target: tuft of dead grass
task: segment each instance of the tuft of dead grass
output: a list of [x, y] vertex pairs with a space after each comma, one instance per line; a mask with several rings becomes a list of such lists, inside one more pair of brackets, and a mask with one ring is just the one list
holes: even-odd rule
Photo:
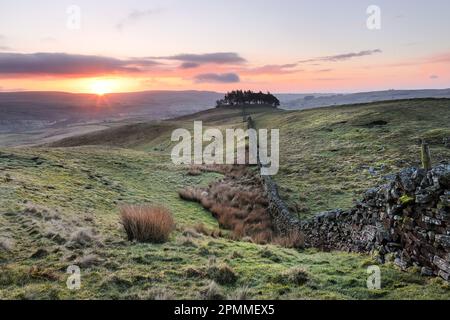
[[281, 262], [281, 259], [277, 254], [267, 247], [264, 248], [264, 249], [260, 251], [260, 253], [261, 257], [265, 258], [277, 263]]
[[209, 278], [213, 279], [213, 280], [222, 285], [234, 284], [237, 281], [238, 277], [235, 271], [228, 265], [224, 263], [218, 265], [214, 263], [209, 266], [206, 272]]
[[76, 249], [89, 247], [93, 245], [94, 244], [100, 244], [100, 243], [96, 235], [95, 236], [95, 231], [90, 228], [79, 228], [79, 229], [72, 233], [69, 240], [66, 244], [66, 247]]
[[76, 261], [76, 265], [80, 266], [82, 268], [88, 268], [102, 264], [105, 261], [98, 256], [99, 255], [93, 254], [89, 254], [80, 258]]
[[203, 223], [201, 223], [194, 226], [194, 230], [199, 234], [200, 234], [214, 238], [220, 238], [225, 236], [221, 230], [216, 228], [217, 229], [210, 229], [206, 227]]
[[288, 277], [289, 281], [296, 284], [297, 285], [302, 285], [306, 283], [309, 279], [309, 275], [307, 271], [305, 269], [301, 268], [292, 268], [294, 269], [290, 269], [288, 273]]
[[202, 174], [202, 173], [201, 169], [195, 166], [191, 166], [189, 169], [187, 174], [190, 176], [198, 176]]
[[275, 244], [288, 248], [294, 248], [298, 249], [306, 247], [305, 246], [305, 237], [304, 233], [298, 230], [293, 230], [286, 235], [284, 236], [279, 236], [275, 238], [274, 243]]
[[132, 205], [128, 205], [120, 207], [121, 221], [129, 241], [136, 240], [140, 242], [162, 243], [168, 241], [170, 234], [175, 228], [175, 223], [171, 213], [168, 209], [158, 206], [140, 205], [142, 206]]
[[252, 296], [251, 291], [248, 286], [245, 286], [238, 288], [230, 294], [228, 296], [228, 300], [232, 300], [237, 301], [242, 300], [244, 301], [253, 299], [252, 298]]
[[204, 271], [200, 269], [192, 268], [194, 267], [190, 267], [186, 269], [185, 272], [186, 277], [191, 278], [200, 278], [205, 276]]
[[59, 276], [52, 270], [38, 266], [34, 265], [29, 269], [28, 274], [29, 276], [34, 279], [48, 280], [53, 281], [57, 281], [59, 280]]
[[188, 237], [195, 238], [199, 238], [203, 236], [193, 228], [184, 228], [182, 232], [182, 235]]
[[174, 300], [175, 298], [175, 296], [173, 292], [168, 289], [164, 288], [153, 288], [148, 291], [148, 298], [151, 300], [158, 300], [162, 301], [169, 300]]
[[177, 244], [184, 247], [197, 247], [197, 244], [196, 244], [191, 236], [182, 236], [177, 238]]
[[201, 290], [200, 291], [200, 298], [203, 300], [223, 300], [225, 299], [225, 295], [224, 295], [222, 290], [218, 284], [214, 281], [211, 281], [206, 287]]

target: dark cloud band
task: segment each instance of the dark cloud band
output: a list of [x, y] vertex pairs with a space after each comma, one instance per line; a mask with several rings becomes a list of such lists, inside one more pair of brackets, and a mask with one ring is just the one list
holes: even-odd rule
[[134, 59], [124, 60], [108, 57], [89, 55], [78, 55], [62, 53], [34, 53], [30, 54], [12, 53], [0, 53], [0, 74], [33, 74], [56, 75], [94, 75], [116, 73], [129, 73], [142, 72], [147, 68], [159, 64], [159, 63], [146, 59]]
[[299, 63], [320, 62], [336, 62], [348, 60], [354, 58], [373, 55], [373, 54], [382, 53], [382, 50], [378, 49], [374, 49], [376, 50], [367, 50], [358, 52], [341, 54], [337, 55], [327, 56], [321, 57], [305, 60], [299, 61]]
[[216, 52], [218, 53], [194, 54], [182, 54], [170, 56], [157, 57], [151, 59], [157, 59], [178, 61], [182, 63], [180, 67], [184, 69], [195, 68], [207, 64], [225, 64], [236, 65], [245, 63], [247, 61], [236, 53], [232, 52]]
[[240, 82], [240, 76], [234, 73], [217, 74], [215, 73], [207, 73], [205, 74], [200, 74], [196, 76], [195, 76], [194, 80], [198, 83], [236, 83]]

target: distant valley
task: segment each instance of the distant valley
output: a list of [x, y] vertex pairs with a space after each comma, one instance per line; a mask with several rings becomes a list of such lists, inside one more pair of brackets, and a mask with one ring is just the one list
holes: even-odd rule
[[0, 146], [6, 146], [40, 144], [49, 142], [69, 136], [105, 129], [118, 124], [134, 123], [142, 121], [167, 119], [193, 113], [211, 108], [222, 95], [218, 93], [205, 91], [146, 91], [133, 93], [117, 93], [100, 96], [93, 94], [78, 94], [58, 92], [22, 92], [0, 93]]
[[[72, 136], [91, 132], [127, 124], [156, 120], [162, 120], [178, 117], [213, 108], [217, 100], [223, 97], [222, 93], [207, 91], [145, 91], [130, 93], [117, 93], [100, 96], [93, 94], [79, 94], [59, 92], [0, 92], [0, 146], [35, 145], [49, 143]], [[421, 98], [450, 98], [450, 88], [440, 90], [394, 90], [348, 94], [321, 93], [317, 94], [275, 94], [281, 101], [281, 109], [292, 110], [309, 109], [337, 105], [355, 104], [380, 101]]]
[[44, 127], [59, 127], [78, 122], [113, 120], [135, 117], [144, 117], [148, 119], [163, 119], [196, 112], [211, 107], [215, 100], [222, 96], [218, 93], [202, 91], [149, 91], [133, 93], [117, 93], [100, 96], [93, 94], [78, 94], [58, 92], [26, 92], [0, 93], [0, 132], [20, 132], [26, 129], [38, 129]]
[[306, 109], [339, 105], [356, 104], [383, 101], [398, 100], [424, 98], [450, 98], [450, 89], [432, 89], [428, 90], [392, 90], [354, 93], [348, 94], [298, 94], [282, 94], [277, 96], [281, 101], [283, 108], [291, 110]]

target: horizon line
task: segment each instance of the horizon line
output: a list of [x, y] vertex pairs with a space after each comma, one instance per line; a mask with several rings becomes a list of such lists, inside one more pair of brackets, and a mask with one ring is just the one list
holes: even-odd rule
[[[341, 94], [345, 95], [363, 93], [381, 92], [392, 91], [431, 91], [446, 90], [450, 90], [450, 87], [444, 87], [442, 88], [430, 88], [408, 89], [389, 89], [375, 90], [361, 91], [339, 92], [334, 92], [332, 91], [328, 92], [322, 91], [324, 92], [270, 92], [273, 94], [291, 95], [318, 94]], [[134, 93], [155, 92], [207, 92], [220, 94], [224, 94], [227, 92], [223, 92], [211, 90], [199, 90], [193, 89], [179, 90], [162, 89], [158, 90], [149, 90], [127, 91], [105, 93], [103, 96], [118, 94], [130, 94]], [[90, 92], [83, 92], [52, 90], [20, 90], [4, 91], [0, 90], [0, 94], [11, 93], [52, 93], [71, 94], [90, 95], [97, 96], [98, 94]], [[236, 90], [246, 90], [244, 89], [233, 89]]]

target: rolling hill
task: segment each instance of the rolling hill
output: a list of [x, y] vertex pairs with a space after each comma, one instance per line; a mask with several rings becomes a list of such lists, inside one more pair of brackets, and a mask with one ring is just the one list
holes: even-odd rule
[[[164, 121], [135, 123], [64, 139], [46, 146], [30, 148], [0, 148], [0, 298], [152, 299], [159, 297], [201, 298], [215, 274], [208, 273], [216, 264], [229, 266], [236, 281], [219, 283], [219, 293], [224, 297], [246, 297], [268, 299], [450, 299], [449, 284], [442, 280], [420, 277], [420, 271], [413, 268], [404, 273], [391, 263], [382, 265], [383, 289], [376, 291], [366, 289], [367, 266], [377, 263], [371, 255], [285, 248], [274, 244], [260, 245], [244, 239], [232, 240], [211, 215], [198, 204], [184, 201], [178, 195], [178, 190], [190, 186], [205, 186], [224, 177], [221, 173], [207, 172], [192, 176], [186, 167], [172, 165], [170, 158], [171, 146], [170, 135], [173, 128], [191, 128], [193, 120], [203, 120], [206, 126], [239, 127], [243, 126], [241, 110], [221, 108]], [[258, 128], [280, 128], [281, 171], [275, 178], [286, 201], [303, 218], [329, 208], [348, 207], [367, 188], [380, 182], [383, 178], [400, 168], [418, 163], [417, 138], [423, 137], [430, 141], [434, 163], [450, 160], [450, 150], [441, 140], [449, 136], [450, 100], [423, 99], [386, 102], [298, 111], [286, 111], [261, 108], [251, 112]], [[125, 203], [148, 203], [164, 205], [173, 212], [178, 227], [166, 244], [150, 244], [128, 242], [119, 222], [118, 208]], [[82, 289], [77, 292], [65, 289], [66, 266], [73, 263], [82, 265]]]
[[379, 101], [385, 101], [427, 98], [450, 98], [450, 89], [430, 89], [426, 90], [391, 90], [368, 92], [364, 92], [344, 94], [315, 94], [293, 95], [278, 95], [285, 109], [295, 110], [302, 109], [308, 109], [322, 107], [343, 105], [367, 103]]
[[[412, 100], [387, 101], [356, 105], [322, 108], [300, 111], [286, 111], [269, 108], [254, 108], [250, 113], [259, 128], [280, 128], [280, 173], [275, 177], [281, 188], [280, 192], [290, 206], [292, 211], [306, 217], [318, 212], [339, 208], [348, 208], [364, 191], [372, 186], [383, 182], [383, 177], [407, 166], [420, 166], [420, 156], [419, 139], [426, 139], [431, 145], [434, 164], [450, 159], [450, 149], [444, 144], [444, 139], [450, 139], [450, 99], [418, 99]], [[241, 124], [243, 111], [239, 108], [220, 108], [208, 110], [162, 122], [133, 124], [79, 136], [71, 137], [49, 144], [53, 147], [71, 147], [91, 145], [109, 145], [121, 147], [127, 146], [144, 150], [154, 149], [169, 154], [173, 145], [170, 141], [170, 134], [176, 127], [191, 128], [194, 120], [202, 120], [204, 125], [224, 128]]]
[[[59, 92], [0, 92], [0, 146], [34, 145], [53, 142], [68, 137], [118, 126], [152, 120], [160, 120], [183, 116], [210, 109], [214, 106], [217, 100], [223, 97], [222, 93], [203, 91], [145, 91], [141, 92], [108, 94], [102, 97], [91, 94], [78, 94]], [[388, 100], [420, 98], [450, 98], [450, 89], [441, 90], [414, 90], [384, 91], [349, 94], [276, 94], [282, 104], [282, 108], [288, 110], [308, 109], [327, 106], [363, 103]]]

